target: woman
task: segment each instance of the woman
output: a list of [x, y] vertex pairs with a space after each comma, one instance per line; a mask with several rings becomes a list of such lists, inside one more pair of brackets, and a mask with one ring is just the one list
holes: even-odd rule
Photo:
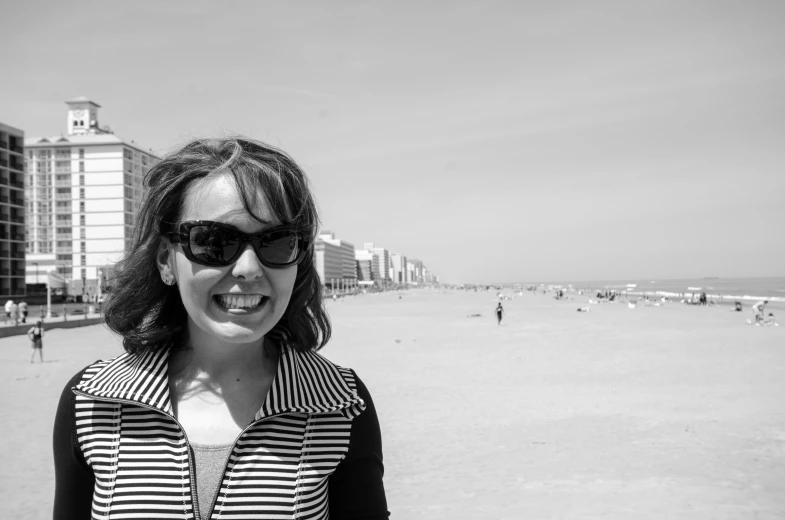
[[295, 518], [368, 519], [387, 518], [379, 424], [370, 394], [353, 371], [335, 365], [315, 352], [329, 341], [331, 327], [322, 305], [321, 283], [313, 265], [313, 243], [318, 227], [316, 208], [304, 174], [288, 155], [257, 142], [241, 139], [197, 140], [162, 160], [147, 174], [148, 195], [142, 206], [130, 253], [120, 266], [106, 310], [106, 325], [122, 336], [126, 353], [112, 360], [96, 362], [74, 376], [64, 390], [57, 413], [54, 435], [56, 482], [54, 518], [110, 518], [122, 512], [124, 518]]
[[27, 334], [31, 341], [32, 353], [30, 360], [32, 364], [36, 353], [37, 352], [39, 356], [40, 362], [43, 363], [42, 346], [42, 337], [44, 332], [43, 328], [43, 324], [41, 320], [38, 320], [35, 326], [30, 329]]

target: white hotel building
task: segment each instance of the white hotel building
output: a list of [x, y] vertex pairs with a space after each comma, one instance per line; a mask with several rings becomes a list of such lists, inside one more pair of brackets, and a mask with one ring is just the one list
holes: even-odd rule
[[99, 272], [110, 279], [112, 266], [121, 259], [132, 235], [143, 193], [142, 182], [145, 174], [160, 158], [133, 142], [123, 140], [98, 124], [99, 105], [85, 98], [78, 98], [67, 102], [67, 134], [50, 137], [29, 137], [25, 139], [26, 186], [26, 283], [46, 280], [46, 272], [55, 271], [65, 277], [70, 294], [97, 294]]

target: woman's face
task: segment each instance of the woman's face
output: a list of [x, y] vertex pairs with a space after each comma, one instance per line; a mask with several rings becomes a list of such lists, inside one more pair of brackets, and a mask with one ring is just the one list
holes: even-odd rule
[[[180, 244], [171, 244], [166, 241], [168, 253], [166, 262], [175, 278], [182, 300], [189, 317], [188, 332], [192, 345], [257, 344], [281, 319], [289, 303], [297, 272], [297, 265], [281, 269], [273, 269], [262, 265], [250, 244], [246, 244], [241, 256], [232, 264], [224, 267], [209, 267], [196, 264], [187, 259]], [[179, 221], [208, 220], [229, 224], [246, 233], [255, 233], [280, 223], [262, 196], [263, 207], [257, 208], [257, 215], [267, 222], [263, 224], [256, 220], [244, 209], [242, 200], [230, 172], [198, 180], [187, 189]]]

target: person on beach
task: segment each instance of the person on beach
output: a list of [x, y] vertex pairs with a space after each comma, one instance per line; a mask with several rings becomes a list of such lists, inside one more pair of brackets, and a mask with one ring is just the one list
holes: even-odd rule
[[314, 243], [319, 225], [315, 203], [305, 174], [287, 154], [262, 143], [238, 137], [194, 140], [157, 163], [146, 175], [147, 191], [127, 256], [120, 262], [105, 310], [106, 325], [121, 336], [125, 353], [113, 359], [95, 362], [77, 373], [63, 390], [54, 424], [55, 520], [93, 517], [225, 519], [275, 518], [388, 519], [384, 489], [381, 435], [375, 407], [367, 388], [353, 370], [335, 365], [318, 352], [330, 340], [331, 326], [324, 307], [322, 285], [314, 264]]
[[26, 323], [26, 319], [28, 315], [28, 306], [26, 302], [23, 301], [19, 303], [18, 308], [20, 316], [20, 320], [22, 324]]
[[754, 315], [754, 323], [758, 324], [763, 320], [764, 314], [765, 305], [769, 303], [766, 299], [763, 301], [759, 301], [755, 303], [752, 307], [752, 311]]
[[12, 301], [10, 312], [10, 319], [11, 323], [15, 326], [19, 324], [19, 308], [17, 303], [13, 302]]
[[27, 334], [31, 341], [32, 353], [29, 363], [33, 363], [36, 352], [38, 353], [40, 362], [43, 363], [42, 346], [42, 337], [44, 332], [42, 320], [38, 320], [35, 326], [30, 329]]
[[12, 299], [10, 299], [6, 301], [4, 308], [5, 308], [6, 318], [6, 324], [10, 322], [11, 316], [11, 307], [13, 303], [14, 303]]
[[501, 302], [499, 302], [495, 310], [497, 318], [497, 325], [500, 325], [503, 316], [504, 310], [502, 306]]

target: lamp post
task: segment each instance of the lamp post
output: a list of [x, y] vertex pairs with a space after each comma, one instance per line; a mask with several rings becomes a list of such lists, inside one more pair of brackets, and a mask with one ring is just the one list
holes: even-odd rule
[[32, 262], [32, 265], [35, 265], [36, 269], [36, 286], [39, 282], [38, 275], [38, 263], [36, 262]]

